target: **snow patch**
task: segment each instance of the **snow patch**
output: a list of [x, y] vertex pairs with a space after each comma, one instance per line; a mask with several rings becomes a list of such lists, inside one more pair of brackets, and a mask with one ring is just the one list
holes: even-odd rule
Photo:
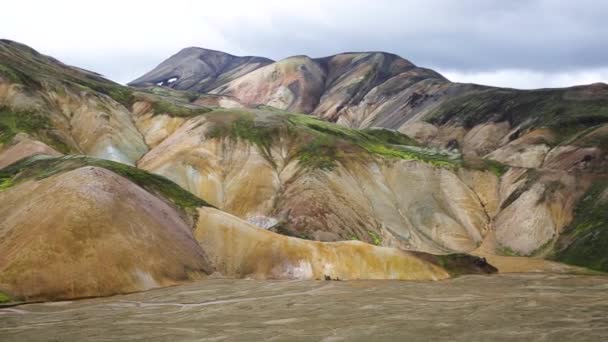
[[167, 83], [168, 83], [170, 84], [175, 82], [175, 80], [176, 82], [178, 78], [174, 77], [169, 79], [168, 78]]

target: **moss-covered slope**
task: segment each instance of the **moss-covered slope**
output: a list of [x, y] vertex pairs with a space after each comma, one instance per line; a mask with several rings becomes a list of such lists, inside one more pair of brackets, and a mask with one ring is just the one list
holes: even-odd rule
[[236, 139], [241, 139], [252, 143], [268, 153], [273, 144], [279, 144], [281, 139], [286, 137], [293, 142], [292, 149], [304, 168], [314, 169], [318, 168], [329, 170], [335, 167], [335, 162], [347, 158], [371, 156], [422, 161], [433, 165], [450, 168], [457, 168], [463, 164], [458, 154], [451, 154], [446, 151], [421, 147], [412, 139], [401, 133], [385, 129], [376, 129], [358, 130], [327, 122], [308, 115], [296, 114], [265, 108], [261, 110], [219, 110], [206, 114], [206, 118], [215, 123], [209, 134], [210, 138], [230, 137]]
[[30, 179], [40, 180], [58, 174], [77, 169], [86, 166], [94, 166], [104, 168], [128, 179], [150, 192], [159, 196], [171, 202], [190, 215], [195, 215], [197, 207], [210, 206], [207, 202], [197, 197], [166, 178], [128, 165], [108, 160], [103, 160], [85, 156], [70, 156], [53, 158], [42, 156], [35, 156], [23, 160], [0, 170], [0, 191], [4, 191], [17, 184]]
[[12, 142], [13, 138], [19, 133], [26, 133], [36, 139], [41, 141], [63, 153], [69, 153], [71, 149], [59, 136], [56, 130], [52, 125], [47, 115], [38, 112], [18, 110], [12, 109], [6, 106], [0, 105], [0, 145], [6, 145]]
[[128, 88], [108, 80], [96, 73], [66, 65], [51, 57], [44, 55], [25, 45], [12, 41], [2, 39], [0, 43], [0, 76], [7, 78], [14, 83], [22, 84], [32, 90], [39, 89], [52, 82], [55, 86], [70, 85], [88, 89], [105, 94], [124, 105], [132, 104], [132, 91]]
[[552, 257], [556, 260], [575, 265], [582, 266], [601, 271], [608, 272], [608, 181], [604, 180], [592, 185], [588, 192], [584, 195], [575, 208], [573, 221], [561, 236], [557, 244], [555, 255]]

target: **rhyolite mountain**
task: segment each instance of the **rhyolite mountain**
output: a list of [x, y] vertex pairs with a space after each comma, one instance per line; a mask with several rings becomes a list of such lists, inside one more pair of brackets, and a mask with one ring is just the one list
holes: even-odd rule
[[63, 299], [131, 292], [214, 276], [285, 279], [441, 279], [465, 273], [491, 273], [496, 269], [473, 255], [483, 256], [501, 272], [550, 271], [582, 271], [548, 259], [599, 270], [608, 270], [606, 149], [608, 138], [608, 86], [600, 84], [562, 89], [525, 91], [452, 83], [434, 71], [417, 67], [398, 56], [382, 53], [349, 53], [318, 59], [299, 56], [276, 62], [258, 57], [237, 57], [215, 51], [193, 48], [185, 49], [127, 87], [112, 82], [95, 73], [66, 65], [17, 42], [0, 40], [0, 291], [17, 300]]
[[271, 59], [259, 57], [238, 57], [218, 51], [193, 47], [182, 50], [161, 64], [153, 70], [130, 83], [135, 86], [150, 85], [172, 86], [174, 89], [206, 92], [259, 68], [272, 63]]

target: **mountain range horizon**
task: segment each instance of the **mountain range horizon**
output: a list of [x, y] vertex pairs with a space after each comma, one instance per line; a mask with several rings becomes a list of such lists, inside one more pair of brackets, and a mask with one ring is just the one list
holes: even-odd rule
[[[306, 54], [298, 54], [290, 55], [280, 59], [275, 60], [267, 57], [250, 55], [243, 55], [235, 54], [216, 49], [214, 49], [198, 46], [189, 46], [181, 49], [176, 53], [166, 59], [170, 59], [180, 54], [190, 50], [198, 50], [219, 53], [229, 56], [239, 58], [254, 58], [265, 59], [271, 62], [275, 62], [292, 58], [300, 57], [304, 57], [316, 60], [322, 60], [340, 55], [357, 54], [371, 54], [375, 53], [394, 56], [405, 60], [411, 63], [408, 59], [401, 56], [399, 54], [387, 51], [375, 50], [346, 51], [319, 57], [311, 57]], [[590, 83], [576, 83], [569, 85], [557, 87], [526, 88], [525, 90], [546, 89], [563, 88], [571, 86], [575, 86], [597, 84], [607, 84], [599, 79]], [[457, 80], [450, 80], [451, 82], [475, 84], [496, 87], [501, 87], [499, 86], [480, 83], [468, 82], [460, 82]], [[144, 75], [130, 81], [124, 83], [125, 85], [136, 84], [138, 79], [143, 78]], [[515, 87], [506, 87], [512, 89], [523, 90], [523, 89]], [[162, 61], [156, 68], [163, 63]]]

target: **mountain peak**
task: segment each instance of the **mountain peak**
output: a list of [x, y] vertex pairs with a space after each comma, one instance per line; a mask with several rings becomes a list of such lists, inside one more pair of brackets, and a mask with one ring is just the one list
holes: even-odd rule
[[[395, 54], [379, 51], [355, 52], [347, 52], [319, 58], [312, 58], [306, 55], [294, 55], [275, 62], [266, 58], [249, 56], [239, 57], [218, 51], [194, 47], [190, 47], [182, 50], [145, 75], [129, 84], [135, 86], [148, 86], [153, 85], [166, 86], [174, 89], [233, 96], [247, 105], [266, 104], [293, 111], [309, 113], [322, 111], [329, 118], [334, 118], [342, 108], [358, 104], [374, 88], [398, 75], [404, 74], [398, 82], [408, 84], [425, 79], [430, 79], [440, 82], [447, 82], [446, 78], [431, 70], [419, 68], [408, 60]], [[397, 83], [390, 87], [400, 87]]]
[[175, 54], [141, 77], [128, 84], [134, 86], [147, 86], [156, 85], [173, 87], [182, 90], [186, 89], [200, 92], [204, 92], [217, 87], [231, 80], [265, 65], [272, 63], [272, 59], [254, 56], [236, 56], [219, 51], [197, 47], [187, 47]]

